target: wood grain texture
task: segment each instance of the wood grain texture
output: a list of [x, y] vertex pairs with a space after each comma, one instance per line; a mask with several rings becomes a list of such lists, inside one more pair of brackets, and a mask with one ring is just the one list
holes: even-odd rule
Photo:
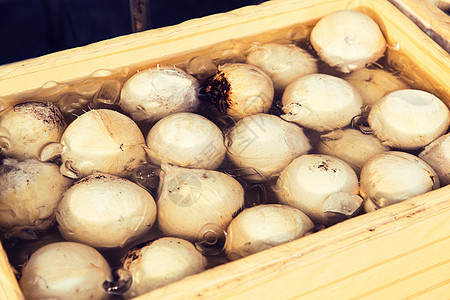
[[[189, 299], [193, 298], [234, 299], [326, 299], [359, 298], [370, 299], [412, 297], [443, 299], [450, 293], [448, 252], [450, 237], [448, 221], [450, 214], [450, 186], [443, 188], [375, 212], [358, 217], [301, 239], [201, 273], [142, 296], [137, 299]], [[436, 94], [450, 107], [450, 55], [424, 33], [409, 19], [386, 0], [275, 0], [253, 7], [247, 7], [231, 12], [188, 21], [179, 25], [133, 34], [0, 67], [0, 106], [9, 106], [37, 95], [44, 98], [70, 90], [75, 83], [88, 78], [97, 70], [107, 70], [105, 77], [126, 77], [138, 69], [161, 63], [175, 63], [187, 60], [194, 55], [206, 55], [217, 45], [238, 45], [233, 42], [258, 36], [263, 42], [276, 38], [275, 34], [261, 34], [292, 28], [295, 24], [311, 23], [332, 12], [343, 9], [355, 9], [367, 13], [379, 24], [387, 40], [387, 57], [398, 68], [408, 73], [417, 88], [424, 88]], [[23, 299], [3, 251], [0, 256], [0, 299]], [[40, 87], [49, 82], [58, 82], [45, 88]]]
[[3, 248], [0, 246], [0, 299], [22, 300], [24, 298], [15, 276], [13, 270], [10, 265], [6, 254]]
[[412, 20], [427, 34], [448, 52], [450, 52], [450, 17], [435, 5], [440, 5], [441, 8], [445, 9], [449, 9], [450, 7], [449, 1], [430, 1], [426, 0], [422, 1], [412, 0], [388, 0], [392, 3], [407, 16]]

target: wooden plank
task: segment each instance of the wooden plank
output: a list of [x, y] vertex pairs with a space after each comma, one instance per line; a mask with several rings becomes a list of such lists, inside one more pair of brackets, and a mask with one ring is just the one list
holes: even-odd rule
[[24, 298], [17, 281], [15, 277], [14, 273], [10, 265], [9, 266], [9, 261], [5, 252], [1, 246], [0, 248], [0, 299], [23, 300]]
[[[425, 0], [421, 1], [415, 0], [388, 0], [392, 3], [400, 10], [412, 20], [427, 34], [449, 53], [450, 51], [450, 17], [446, 14], [433, 3], [439, 4], [439, 1], [433, 1]], [[447, 8], [449, 4], [447, 0], [445, 4]]]

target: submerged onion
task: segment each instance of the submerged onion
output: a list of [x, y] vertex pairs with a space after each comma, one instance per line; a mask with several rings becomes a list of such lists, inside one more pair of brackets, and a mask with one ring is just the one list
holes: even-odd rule
[[373, 135], [365, 134], [355, 129], [348, 128], [343, 130], [339, 129], [329, 132], [320, 136], [320, 141], [318, 147], [318, 153], [325, 154], [337, 157], [345, 161], [359, 174], [361, 169], [368, 159], [378, 154], [389, 150], [390, 148], [382, 144], [382, 142]]
[[313, 228], [314, 224], [303, 212], [295, 208], [286, 205], [272, 204], [270, 205], [261, 205], [245, 209], [235, 218], [230, 223], [227, 230], [227, 236], [225, 246], [225, 251], [228, 258], [234, 260], [286, 243], [304, 236], [307, 232]]
[[440, 187], [439, 179], [435, 171], [425, 162], [419, 158], [409, 153], [397, 151], [387, 151], [371, 158], [364, 166], [361, 171], [360, 178], [360, 193], [364, 200], [364, 210], [368, 212], [397, 203], [415, 196], [422, 194]]
[[39, 158], [41, 151], [47, 144], [59, 141], [66, 127], [63, 117], [57, 106], [49, 102], [30, 102], [28, 103], [18, 104], [3, 112], [0, 116], [0, 153], [8, 157], [23, 159], [30, 158]]
[[384, 54], [386, 47], [386, 42], [378, 25], [367, 15], [357, 11], [349, 10], [343, 10], [329, 14], [317, 22], [312, 31], [310, 37], [311, 43], [319, 56], [323, 60], [331, 66], [335, 66], [342, 72], [347, 73], [361, 68], [370, 63], [374, 62]]
[[183, 168], [167, 165], [162, 165], [163, 172], [161, 177], [162, 185], [160, 189], [160, 195], [157, 202], [158, 210], [158, 214], [157, 219], [159, 227], [165, 235], [183, 238], [195, 243], [198, 234], [206, 224], [216, 224], [224, 231], [234, 215], [244, 204], [244, 192], [242, 186], [232, 177], [223, 173], [216, 171]]
[[268, 75], [258, 67], [253, 65], [242, 63], [227, 63], [218, 67], [217, 73], [209, 78], [206, 83], [205, 91], [209, 95], [211, 103], [216, 106], [217, 110], [225, 113], [239, 119], [257, 113], [264, 113], [268, 112], [272, 104], [274, 95], [274, 89], [272, 81]]
[[199, 104], [198, 93], [199, 83], [195, 78], [177, 67], [164, 67], [158, 66], [137, 73], [127, 80], [122, 88], [119, 105], [123, 111], [136, 121], [146, 121], [155, 122], [175, 112], [192, 112], [196, 110]]
[[58, 166], [54, 164], [41, 162], [35, 159], [29, 159], [21, 161], [14, 159], [4, 159], [0, 167], [0, 227], [5, 233], [6, 237], [16, 237], [28, 239], [37, 238], [38, 234], [47, 230], [54, 222], [54, 212], [61, 200], [66, 189], [72, 184], [72, 180], [65, 177], [60, 174]]
[[418, 156], [432, 167], [434, 171], [438, 174], [440, 180], [441, 186], [444, 186], [450, 184], [450, 133], [442, 136], [435, 140], [424, 148], [424, 149]]
[[247, 56], [247, 63], [255, 65], [259, 67], [271, 77], [275, 90], [282, 91], [295, 79], [301, 76], [317, 73], [318, 69], [315, 58], [305, 50], [300, 48], [293, 44], [288, 44], [266, 43], [253, 48]]
[[268, 180], [272, 175], [283, 170], [292, 160], [308, 152], [311, 147], [308, 139], [305, 135], [302, 128], [292, 123], [287, 122], [276, 116], [267, 114], [256, 114], [242, 119], [230, 130], [226, 136], [227, 156], [237, 168], [242, 168], [247, 180], [260, 181]]
[[105, 109], [91, 110], [85, 113], [72, 122], [67, 128], [61, 138], [61, 142], [48, 145], [41, 154], [41, 160], [48, 160], [58, 155], [61, 155], [62, 163], [60, 170], [62, 174], [68, 177], [76, 179], [84, 177], [91, 174], [96, 171], [124, 177], [129, 176], [133, 170], [146, 161], [145, 144], [145, 140], [143, 135], [136, 123], [128, 117], [116, 111]]
[[344, 79], [355, 87], [360, 94], [365, 105], [373, 105], [385, 95], [390, 92], [402, 89], [407, 89], [408, 85], [401, 80], [398, 76], [382, 69], [373, 69], [363, 68], [352, 72], [344, 77]]
[[112, 276], [110, 267], [105, 259], [98, 251], [91, 247], [83, 244], [68, 242], [58, 242], [44, 246], [33, 253], [30, 259], [25, 265], [22, 271], [22, 276], [19, 283], [26, 299], [78, 299], [82, 300], [89, 299], [97, 300], [102, 299], [108, 300], [109, 296], [103, 288], [102, 285], [105, 280], [112, 280]]
[[197, 114], [191, 113], [176, 113], [157, 122], [150, 130], [147, 136], [146, 140], [148, 148], [146, 150], [150, 161], [155, 164], [168, 163], [183, 167], [203, 169], [216, 169], [222, 162], [225, 156], [225, 150], [223, 134], [217, 126], [206, 118]]
[[449, 126], [450, 122], [450, 112], [447, 106], [438, 98], [432, 94], [424, 91], [412, 89], [400, 90], [390, 93], [373, 105], [368, 117], [368, 122], [374, 133], [384, 144], [388, 146], [405, 150], [417, 149], [426, 145], [445, 133]]
[[132, 298], [179, 280], [187, 276], [195, 274], [203, 271], [207, 263], [206, 258], [197, 251], [193, 244], [183, 239], [170, 237], [163, 237], [151, 242], [140, 248], [130, 250], [124, 258], [122, 264], [122, 268], [129, 272], [132, 278], [132, 283], [130, 289], [124, 294], [128, 298]]
[[283, 106], [282, 109], [284, 114], [280, 117], [288, 121], [294, 122], [304, 127], [310, 128], [320, 132], [344, 127], [351, 123], [353, 118], [361, 113], [362, 100], [356, 89], [344, 80], [334, 76], [323, 74], [311, 74], [296, 79], [287, 87], [283, 94], [282, 101]]
[[338, 158], [326, 155], [314, 154], [310, 154], [301, 156], [290, 163], [281, 173], [274, 188], [280, 203], [292, 206], [301, 210], [317, 224], [330, 225], [338, 220], [353, 216], [359, 209], [362, 203], [362, 199], [358, 196], [359, 188], [357, 175], [349, 165], [342, 160]]
[[58, 211], [56, 215], [60, 232], [67, 240], [79, 242], [95, 247], [109, 248], [116, 247], [122, 247], [137, 239], [150, 230], [156, 219], [156, 205], [154, 199], [145, 189], [130, 181], [113, 175], [99, 173], [95, 173], [76, 182], [66, 192], [58, 207]]

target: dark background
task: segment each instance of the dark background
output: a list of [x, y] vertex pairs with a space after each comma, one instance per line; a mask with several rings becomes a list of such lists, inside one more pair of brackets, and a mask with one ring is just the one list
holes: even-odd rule
[[[114, 37], [132, 33], [130, 6], [129, 0], [0, 0], [0, 65], [83, 45]], [[146, 0], [150, 5], [148, 15], [150, 22], [150, 28], [157, 28], [177, 24], [183, 21], [216, 13], [225, 12], [244, 6], [262, 3], [262, 0], [227, 0], [223, 1], [203, 0]]]

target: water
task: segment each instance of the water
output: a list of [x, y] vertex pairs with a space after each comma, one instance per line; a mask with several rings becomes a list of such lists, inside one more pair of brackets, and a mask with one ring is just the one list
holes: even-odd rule
[[[89, 109], [102, 108], [114, 109], [121, 112], [119, 105], [121, 88], [124, 81], [131, 76], [128, 67], [118, 73], [122, 76], [116, 79], [110, 71], [101, 70], [89, 78], [71, 85], [49, 82], [38, 91], [37, 98], [43, 101], [53, 101], [57, 102], [68, 124]], [[263, 39], [260, 35], [253, 40], [239, 41], [233, 41], [212, 47], [210, 56], [192, 54], [190, 58], [178, 64], [190, 74], [196, 77], [202, 85], [208, 78], [216, 72], [218, 65], [227, 62], [243, 62], [247, 51], [256, 44], [255, 40], [269, 41], [266, 35]], [[12, 265], [16, 271], [19, 279], [21, 269], [32, 253], [45, 244], [64, 240], [54, 225], [47, 234], [34, 241], [10, 240], [2, 239], [2, 244]], [[241, 171], [225, 159], [219, 170], [231, 175], [241, 182], [245, 190], [246, 201], [245, 208], [263, 204], [278, 203], [271, 187], [277, 176], [267, 182], [255, 184], [247, 180]], [[199, 233], [198, 240], [195, 244], [198, 250], [208, 257], [208, 269], [229, 261], [222, 252], [227, 234], [215, 224], [206, 224]], [[306, 50], [318, 60], [319, 73], [342, 77], [343, 73], [321, 61], [307, 38], [311, 29], [310, 25], [297, 25], [288, 29], [284, 33], [280, 32], [271, 33], [274, 40], [293, 42], [298, 46]], [[137, 169], [133, 174], [131, 179], [151, 192], [156, 199], [158, 189], [160, 168], [150, 165], [144, 165]], [[141, 243], [164, 236], [155, 226], [150, 232], [135, 243], [125, 248], [100, 250], [115, 271], [119, 268], [122, 257], [133, 247]], [[231, 117], [215, 110], [205, 100], [197, 112], [215, 122], [225, 134], [237, 121]], [[381, 68], [400, 75], [402, 79], [412, 87], [419, 87], [418, 81], [398, 69], [404, 69], [406, 59], [398, 62], [390, 61], [386, 55], [370, 67], [375, 68]], [[281, 107], [282, 93], [276, 91], [270, 113], [278, 116], [282, 114]], [[322, 134], [305, 128], [305, 133], [311, 141], [312, 147], [311, 153], [315, 152]], [[364, 114], [349, 125], [367, 131]], [[123, 291], [123, 287], [118, 287], [112, 283], [105, 283], [105, 288], [110, 290], [112, 295], [120, 295]], [[138, 123], [145, 137], [152, 124], [146, 122]], [[400, 44], [394, 44], [387, 50], [397, 52], [402, 49]], [[0, 100], [0, 112], [5, 108], [4, 101]], [[209, 97], [201, 89], [203, 99]], [[417, 149], [414, 154], [421, 152]]]

